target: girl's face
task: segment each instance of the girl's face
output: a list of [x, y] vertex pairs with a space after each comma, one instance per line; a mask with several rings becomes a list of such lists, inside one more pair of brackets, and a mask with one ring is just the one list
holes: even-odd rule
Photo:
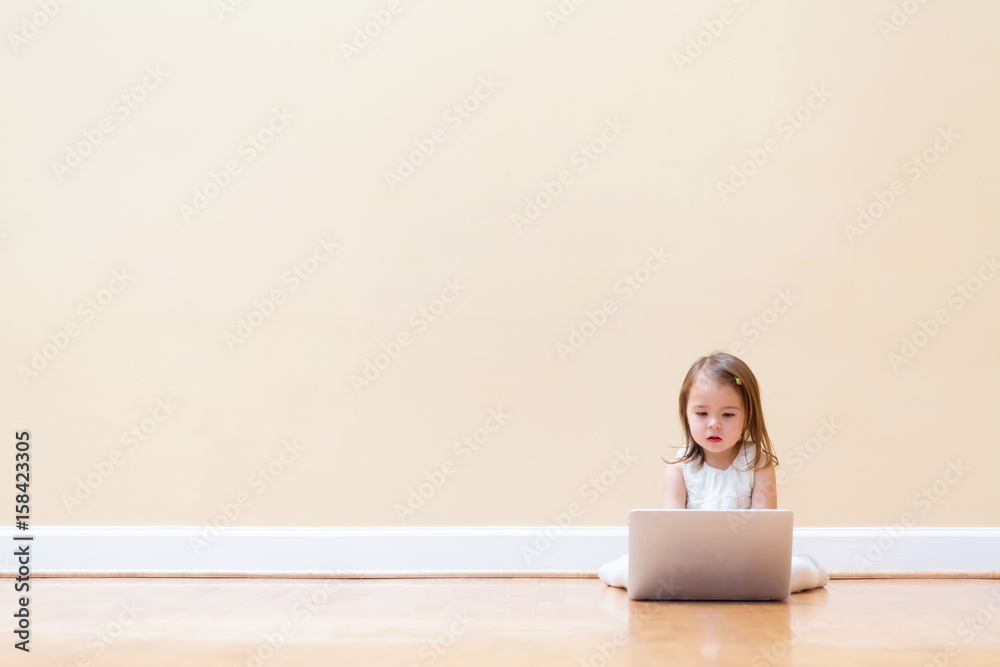
[[707, 460], [716, 467], [728, 467], [730, 462], [719, 454], [727, 454], [740, 440], [744, 426], [745, 412], [742, 397], [732, 386], [721, 384], [707, 377], [699, 377], [693, 383], [689, 394], [686, 413], [690, 430], [696, 443], [705, 450]]

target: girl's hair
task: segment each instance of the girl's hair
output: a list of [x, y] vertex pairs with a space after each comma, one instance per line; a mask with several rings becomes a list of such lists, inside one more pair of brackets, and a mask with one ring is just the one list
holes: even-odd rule
[[[745, 362], [730, 354], [715, 352], [697, 360], [690, 368], [683, 382], [679, 397], [679, 412], [688, 446], [685, 454], [679, 460], [665, 462], [669, 464], [693, 461], [699, 467], [704, 464], [705, 458], [704, 450], [693, 438], [687, 416], [687, 404], [692, 385], [703, 376], [720, 384], [733, 387], [742, 398], [744, 409], [744, 428], [738, 446], [748, 442], [756, 444], [755, 453], [750, 469], [756, 469], [764, 459], [767, 465], [779, 465], [765, 426], [758, 383], [753, 373]], [[739, 377], [740, 383], [735, 382]]]

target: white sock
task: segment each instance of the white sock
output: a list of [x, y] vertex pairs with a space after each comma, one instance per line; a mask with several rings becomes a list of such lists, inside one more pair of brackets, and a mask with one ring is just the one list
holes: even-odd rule
[[619, 558], [604, 564], [598, 569], [598, 576], [606, 585], [615, 587], [626, 588], [627, 584], [628, 570], [628, 553]]
[[799, 554], [792, 557], [791, 568], [790, 593], [793, 593], [826, 586], [829, 581], [828, 573], [814, 558], [806, 554]]

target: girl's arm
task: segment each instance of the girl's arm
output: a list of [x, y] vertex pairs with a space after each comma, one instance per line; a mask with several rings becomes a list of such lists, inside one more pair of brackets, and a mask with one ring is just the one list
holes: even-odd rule
[[751, 509], [777, 509], [776, 477], [775, 468], [772, 464], [766, 467], [757, 468], [754, 472], [754, 483], [751, 500]]
[[663, 509], [686, 509], [686, 489], [683, 477], [683, 470], [680, 464], [668, 464], [665, 469], [663, 487]]

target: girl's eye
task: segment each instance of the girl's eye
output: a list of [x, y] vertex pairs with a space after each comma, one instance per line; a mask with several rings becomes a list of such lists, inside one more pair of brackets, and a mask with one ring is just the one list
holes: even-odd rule
[[698, 416], [705, 416], [708, 414], [705, 412], [696, 412], [695, 414]]
[[735, 415], [732, 413], [724, 413], [725, 418], [726, 417], [731, 417]]

